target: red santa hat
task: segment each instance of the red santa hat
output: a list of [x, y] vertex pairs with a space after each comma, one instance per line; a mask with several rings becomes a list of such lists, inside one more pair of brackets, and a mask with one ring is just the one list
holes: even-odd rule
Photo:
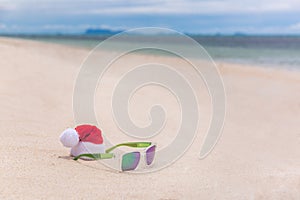
[[74, 157], [75, 156], [86, 153], [104, 153], [105, 151], [105, 147], [103, 143], [103, 140], [101, 130], [96, 127], [97, 126], [87, 125], [79, 125], [81, 126], [77, 126], [75, 129], [69, 128], [67, 129], [61, 134], [60, 139], [61, 143], [66, 147], [71, 147], [71, 153]]

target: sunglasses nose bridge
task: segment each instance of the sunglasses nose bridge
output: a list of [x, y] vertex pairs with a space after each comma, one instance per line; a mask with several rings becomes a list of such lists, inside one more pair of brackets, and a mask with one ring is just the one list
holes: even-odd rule
[[147, 166], [146, 163], [147, 159], [146, 156], [146, 152], [142, 152], [141, 155], [140, 161], [141, 160], [139, 164], [141, 168], [145, 168]]

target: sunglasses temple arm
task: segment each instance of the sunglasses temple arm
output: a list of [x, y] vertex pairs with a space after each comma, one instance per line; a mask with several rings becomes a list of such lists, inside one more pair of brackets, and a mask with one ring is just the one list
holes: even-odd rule
[[96, 160], [101, 159], [109, 159], [114, 157], [114, 154], [110, 153], [103, 153], [101, 154], [82, 154], [77, 156], [72, 160], [77, 160], [82, 157], [88, 157]]
[[125, 146], [139, 148], [143, 148], [151, 146], [152, 143], [150, 142], [130, 142], [128, 143], [122, 143], [114, 146], [106, 150], [106, 153], [108, 153], [112, 151], [116, 148], [121, 146]]

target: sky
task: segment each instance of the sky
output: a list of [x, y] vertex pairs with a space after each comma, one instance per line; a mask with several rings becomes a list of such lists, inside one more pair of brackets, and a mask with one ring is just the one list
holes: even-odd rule
[[233, 34], [237, 33], [254, 34], [300, 34], [300, 0], [0, 0], [0, 33], [11, 33], [15, 34], [26, 33], [62, 33], [75, 34], [82, 33], [89, 28], [98, 28], [116, 30], [123, 30], [141, 27], [164, 27], [187, 33], [214, 34]]

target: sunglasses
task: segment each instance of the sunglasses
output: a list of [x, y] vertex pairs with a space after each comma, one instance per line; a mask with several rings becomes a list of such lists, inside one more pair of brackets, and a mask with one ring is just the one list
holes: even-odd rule
[[145, 148], [143, 152], [135, 151], [136, 152], [123, 153], [120, 157], [120, 167], [121, 171], [129, 171], [137, 169], [141, 160], [144, 160], [144, 164], [145, 166], [149, 166], [153, 164], [155, 156], [155, 153], [157, 145], [151, 142], [131, 142], [127, 143], [122, 143], [114, 146], [106, 150], [106, 153], [92, 154], [82, 154], [78, 156], [75, 157], [74, 160], [77, 160], [82, 157], [86, 157], [91, 158], [96, 160], [101, 159], [110, 159], [115, 157], [115, 154], [111, 153], [113, 150], [119, 147], [125, 146], [135, 148]]

